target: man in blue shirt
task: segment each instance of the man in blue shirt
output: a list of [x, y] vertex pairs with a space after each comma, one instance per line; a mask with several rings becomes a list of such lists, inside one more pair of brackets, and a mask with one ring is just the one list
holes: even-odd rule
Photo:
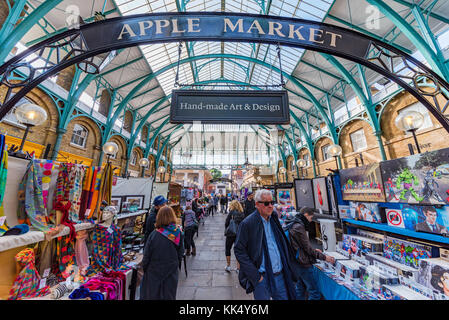
[[234, 249], [235, 255], [240, 265], [239, 280], [241, 286], [245, 289], [247, 293], [253, 292], [255, 300], [288, 300], [296, 298], [294, 284], [297, 280], [298, 269], [298, 265], [294, 257], [294, 253], [284, 233], [280, 224], [276, 213], [273, 213], [273, 207], [274, 203], [271, 191], [263, 189], [257, 191], [255, 196], [256, 210], [240, 223]]

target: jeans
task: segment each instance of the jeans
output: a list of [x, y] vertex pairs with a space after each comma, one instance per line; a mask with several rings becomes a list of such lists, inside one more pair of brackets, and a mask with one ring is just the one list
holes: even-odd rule
[[296, 300], [305, 300], [305, 293], [307, 290], [308, 296], [308, 300], [321, 300], [321, 294], [315, 282], [313, 275], [313, 267], [300, 267], [299, 270], [300, 278], [296, 284]]
[[270, 300], [270, 296], [274, 300], [288, 300], [288, 294], [286, 289], [284, 277], [282, 271], [280, 275], [274, 277], [275, 283], [275, 288], [273, 288], [273, 292], [270, 292], [270, 290], [267, 279], [265, 274], [263, 280], [257, 284], [255, 289], [253, 293], [254, 297], [254, 300]]
[[185, 233], [184, 244], [185, 249], [190, 251], [191, 248], [195, 248], [195, 244], [193, 238], [194, 235], [196, 231], [193, 227], [186, 227], [185, 229]]

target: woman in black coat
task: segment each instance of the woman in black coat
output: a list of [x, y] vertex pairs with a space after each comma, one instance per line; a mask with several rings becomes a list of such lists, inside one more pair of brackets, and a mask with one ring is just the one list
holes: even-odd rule
[[154, 230], [148, 238], [144, 248], [144, 254], [142, 264], [144, 272], [141, 289], [140, 300], [175, 300], [178, 282], [178, 269], [184, 253], [184, 235], [179, 225], [176, 225], [176, 216], [173, 210], [169, 207], [164, 207], [158, 211]]
[[[238, 226], [245, 217], [242, 206], [237, 200], [233, 200], [229, 206], [229, 213], [226, 219], [225, 224], [225, 230], [227, 229], [232, 218], [235, 222], [238, 230]], [[231, 249], [236, 239], [236, 235], [232, 236], [226, 236], [225, 248], [225, 252], [227, 264], [225, 268], [226, 271], [229, 272], [231, 271], [230, 265], [231, 253]], [[237, 270], [239, 270], [239, 264], [237, 261]]]

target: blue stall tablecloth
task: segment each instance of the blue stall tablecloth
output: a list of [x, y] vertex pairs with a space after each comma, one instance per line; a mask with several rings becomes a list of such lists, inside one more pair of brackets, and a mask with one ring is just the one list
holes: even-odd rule
[[320, 291], [326, 300], [361, 300], [356, 294], [349, 289], [344, 286], [339, 284], [336, 282], [322, 271], [315, 266], [313, 268], [313, 274], [318, 287]]

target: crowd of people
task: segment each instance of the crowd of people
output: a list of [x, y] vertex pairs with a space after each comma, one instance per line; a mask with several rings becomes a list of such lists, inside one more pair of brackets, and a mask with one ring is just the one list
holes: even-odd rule
[[321, 296], [314, 279], [312, 265], [319, 259], [334, 263], [334, 258], [325, 254], [319, 249], [313, 249], [308, 234], [314, 214], [314, 209], [303, 206], [296, 215], [285, 214], [280, 207], [276, 205], [271, 190], [262, 189], [253, 194], [250, 190], [244, 199], [235, 196], [216, 194], [195, 198], [187, 202], [182, 214], [181, 224], [177, 224], [176, 216], [172, 208], [167, 206], [167, 200], [162, 196], [157, 196], [145, 222], [145, 243], [142, 267], [144, 274], [140, 290], [142, 299], [157, 299], [168, 300], [176, 298], [179, 267], [184, 257], [197, 254], [194, 238], [205, 218], [219, 213], [227, 215], [224, 226], [225, 241], [226, 271], [231, 273], [231, 251], [234, 247], [239, 283], [248, 295], [252, 293], [255, 300], [320, 300]]

